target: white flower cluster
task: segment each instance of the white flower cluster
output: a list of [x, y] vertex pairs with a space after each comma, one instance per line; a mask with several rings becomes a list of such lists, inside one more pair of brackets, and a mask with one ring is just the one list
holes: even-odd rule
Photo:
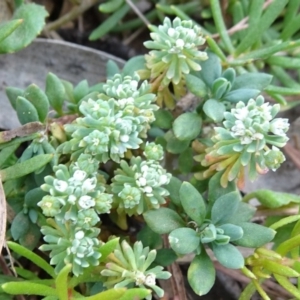
[[147, 66], [151, 71], [151, 77], [155, 78], [165, 71], [166, 73], [166, 85], [168, 80], [173, 82], [174, 84], [178, 84], [182, 78], [183, 74], [188, 74], [192, 70], [198, 71], [201, 69], [200, 65], [195, 61], [202, 61], [208, 58], [206, 52], [200, 51], [197, 49], [206, 42], [202, 36], [201, 29], [191, 21], [183, 20], [182, 22], [178, 17], [173, 20], [173, 23], [167, 16], [164, 20], [163, 25], [158, 26], [158, 28], [154, 26], [149, 27], [153, 31], [150, 35], [153, 41], [148, 41], [144, 43], [146, 47], [153, 50], [149, 52], [149, 55], [146, 55]]
[[92, 208], [98, 213], [109, 213], [111, 206], [112, 196], [103, 192], [106, 190], [103, 184], [99, 184], [97, 179], [96, 174], [89, 174], [83, 170], [79, 170], [76, 166], [72, 165], [69, 170], [67, 166], [63, 165], [55, 167], [55, 177], [51, 176], [45, 176], [45, 183], [40, 187], [45, 191], [49, 192], [50, 195], [44, 196], [42, 200], [37, 204], [43, 209], [43, 213], [47, 216], [54, 216], [72, 220], [76, 222], [78, 216], [78, 212]]
[[236, 108], [234, 108], [229, 112], [224, 112], [225, 120], [223, 123], [226, 129], [229, 130], [233, 138], [239, 139], [240, 143], [233, 148], [237, 151], [247, 146], [247, 151], [252, 152], [258, 151], [263, 149], [267, 143], [280, 147], [284, 146], [284, 145], [288, 139], [286, 133], [289, 127], [288, 119], [278, 118], [273, 119], [278, 112], [280, 108], [278, 104], [272, 106], [268, 103], [264, 103], [264, 98], [260, 96], [255, 100], [251, 98], [247, 104], [241, 102], [237, 103]]
[[83, 153], [92, 155], [100, 162], [107, 162], [109, 158], [117, 162], [122, 158], [128, 149], [137, 149], [142, 142], [142, 138], [145, 138], [151, 123], [155, 120], [154, 111], [158, 109], [158, 106], [152, 103], [155, 99], [155, 95], [150, 93], [150, 87], [147, 82], [143, 82], [138, 89], [138, 82], [139, 78], [136, 74], [134, 78], [127, 76], [123, 79], [121, 75], [117, 74], [104, 85], [105, 94], [100, 95], [101, 99], [97, 100], [90, 99], [81, 103], [79, 109], [84, 116], [76, 119], [75, 124], [67, 124], [64, 129], [72, 135], [73, 139], [59, 146], [63, 153]]
[[169, 195], [169, 192], [163, 187], [170, 182], [171, 174], [166, 172], [158, 162], [153, 160], [147, 160], [143, 161], [140, 157], [133, 157], [128, 165], [126, 161], [121, 161], [120, 165], [121, 169], [117, 169], [115, 173], [116, 174], [112, 181], [112, 191], [116, 196], [114, 205], [116, 205], [118, 212], [125, 211], [128, 215], [140, 214], [149, 209], [157, 209], [161, 204], [165, 203], [165, 197]]

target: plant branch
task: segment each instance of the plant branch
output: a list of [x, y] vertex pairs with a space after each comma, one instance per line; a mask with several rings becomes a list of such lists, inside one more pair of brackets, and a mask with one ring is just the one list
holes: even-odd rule
[[136, 14], [145, 24], [147, 26], [151, 25], [149, 21], [147, 19], [136, 6], [131, 0], [126, 0], [126, 2], [132, 9]]
[[59, 28], [63, 25], [75, 19], [82, 14], [87, 10], [100, 1], [98, 0], [83, 0], [79, 6], [77, 6], [73, 7], [70, 11], [55, 21], [50, 23], [45, 26], [44, 31], [47, 32], [55, 30]]

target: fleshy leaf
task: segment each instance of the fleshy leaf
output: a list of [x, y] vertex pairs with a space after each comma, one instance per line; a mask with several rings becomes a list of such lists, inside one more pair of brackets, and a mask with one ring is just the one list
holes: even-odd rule
[[187, 88], [190, 92], [198, 97], [202, 98], [202, 97], [206, 96], [207, 92], [207, 88], [204, 82], [198, 77], [191, 74], [187, 74], [185, 80], [186, 78], [186, 84]]
[[177, 253], [183, 255], [191, 253], [196, 250], [199, 246], [200, 242], [200, 238], [196, 231], [190, 228], [179, 228], [174, 230], [170, 233], [168, 237], [171, 248]]
[[245, 73], [237, 77], [234, 82], [231, 90], [243, 89], [247, 88], [248, 89], [254, 89], [262, 91], [265, 88], [271, 83], [273, 76], [269, 74], [264, 73], [260, 73], [254, 72], [256, 73]]
[[244, 260], [243, 256], [237, 248], [229, 243], [224, 245], [218, 245], [214, 243], [213, 244], [213, 250], [214, 254], [219, 262], [225, 267], [231, 269], [239, 269], [243, 267], [244, 267]]
[[14, 12], [13, 19], [18, 20], [22, 19], [23, 21], [11, 34], [0, 43], [0, 53], [10, 53], [15, 52], [25, 47], [31, 43], [36, 36], [40, 33], [43, 28], [45, 24], [45, 19], [48, 14], [46, 10], [43, 6], [32, 3], [22, 5]]
[[262, 246], [271, 241], [274, 237], [276, 232], [275, 231], [271, 229], [258, 224], [247, 222], [244, 222], [240, 223], [235, 223], [243, 229], [244, 233], [242, 238], [234, 242], [236, 244], [240, 246], [251, 248], [257, 248]]
[[168, 208], [162, 207], [158, 208], [160, 209], [155, 210], [151, 210], [144, 213], [143, 215], [148, 226], [155, 232], [161, 234], [166, 234], [178, 228], [186, 226], [185, 225], [185, 224], [181, 217], [173, 210]]
[[203, 248], [200, 255], [196, 255], [190, 265], [188, 271], [188, 281], [190, 285], [196, 294], [200, 296], [207, 294], [211, 289], [214, 284], [215, 280], [216, 272], [213, 263], [210, 258], [205, 251], [205, 249]]
[[193, 185], [192, 185], [188, 182], [183, 182], [179, 191], [181, 203], [185, 211], [189, 217], [193, 220], [200, 226], [203, 222], [206, 215], [206, 206], [204, 201], [201, 195]]
[[238, 193], [236, 192], [232, 192], [222, 196], [216, 200], [212, 208], [211, 215], [211, 217], [213, 224], [223, 224], [227, 223], [231, 216], [235, 214], [238, 207], [240, 201], [240, 197]]
[[174, 121], [173, 126], [174, 133], [177, 139], [181, 141], [192, 140], [196, 138], [200, 133], [202, 125], [202, 121], [201, 117], [197, 114], [188, 112], [181, 115]]
[[222, 121], [224, 117], [224, 113], [226, 110], [225, 105], [221, 102], [218, 101], [214, 99], [209, 99], [204, 103], [203, 108], [204, 113], [209, 117], [215, 122], [220, 122]]

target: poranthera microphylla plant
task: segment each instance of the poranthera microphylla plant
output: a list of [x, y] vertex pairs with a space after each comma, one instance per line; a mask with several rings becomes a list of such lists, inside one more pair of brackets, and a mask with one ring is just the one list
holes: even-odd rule
[[[137, 57], [128, 62], [121, 72], [116, 64], [110, 61], [107, 66], [110, 76], [106, 82], [92, 87], [84, 80], [75, 87], [51, 73], [47, 75], [45, 92], [33, 84], [24, 90], [8, 87], [7, 94], [24, 127], [41, 128], [40, 123], [45, 125], [44, 129], [31, 132], [24, 137], [0, 141], [1, 154], [11, 158], [8, 163], [0, 165], [8, 203], [17, 197], [16, 216], [10, 227], [11, 237], [19, 243], [9, 243], [11, 249], [33, 261], [53, 278], [47, 282], [35, 283], [34, 277], [20, 273], [22, 281], [5, 283], [2, 287], [7, 294], [24, 293], [24, 283], [35, 295], [42, 295], [46, 299], [95, 299], [91, 295], [124, 299], [162, 297], [164, 293], [156, 279], [168, 279], [172, 275], [161, 267], [162, 256], [170, 265], [178, 256], [195, 253], [188, 271], [188, 282], [198, 295], [206, 294], [215, 282], [215, 267], [206, 250], [211, 249], [216, 259], [226, 268], [240, 269], [248, 278], [264, 299], [269, 299], [261, 286], [261, 281], [273, 275], [280, 284], [296, 297], [300, 293], [296, 287], [291, 288], [288, 277], [300, 277], [296, 257], [285, 258], [291, 249], [289, 244], [270, 250], [263, 247], [273, 240], [277, 229], [298, 219], [282, 219], [269, 227], [251, 222], [256, 209], [244, 201], [240, 192], [247, 176], [253, 181], [259, 174], [277, 170], [285, 159], [280, 149], [287, 143], [288, 120], [276, 116], [280, 109], [279, 104], [269, 104], [260, 93], [273, 79], [269, 74], [257, 73], [259, 84], [246, 85], [252, 77], [251, 73], [236, 74], [234, 68], [222, 69], [219, 59], [207, 47], [200, 28], [189, 21], [166, 18], [161, 26], [150, 26], [152, 40], [144, 43], [150, 51], [145, 57]], [[42, 233], [43, 243], [38, 249], [49, 255], [49, 260], [45, 261], [29, 250], [26, 236], [30, 237], [35, 230]], [[194, 105], [183, 110], [176, 106], [188, 92], [195, 95]], [[254, 254], [245, 259], [236, 246], [255, 248]], [[31, 141], [19, 159], [13, 153], [23, 141]], [[264, 189], [257, 197], [261, 200], [265, 197], [277, 198], [277, 193]], [[129, 236], [127, 230], [130, 222], [141, 231], [135, 236]], [[163, 249], [161, 234], [167, 234], [171, 249]], [[39, 235], [31, 244], [31, 250], [39, 246]], [[21, 221], [27, 224], [25, 228], [17, 228], [16, 223]], [[17, 177], [12, 174], [15, 167], [20, 170]], [[49, 105], [54, 111], [48, 119]]]

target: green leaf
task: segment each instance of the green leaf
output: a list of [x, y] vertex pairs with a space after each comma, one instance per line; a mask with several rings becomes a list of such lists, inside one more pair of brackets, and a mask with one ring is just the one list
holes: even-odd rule
[[[163, 248], [157, 250], [157, 254], [154, 263], [160, 266], [166, 267], [172, 264], [177, 258], [177, 256], [173, 249], [169, 249]], [[145, 246], [144, 243], [143, 245]]]
[[191, 74], [187, 74], [185, 78], [186, 80], [186, 85], [188, 90], [193, 94], [200, 98], [205, 97], [207, 93], [207, 88], [205, 83], [198, 77]]
[[145, 69], [146, 62], [143, 54], [138, 56], [135, 56], [128, 60], [124, 66], [122, 73], [123, 76], [133, 76], [135, 72], [139, 71], [140, 70]]
[[186, 150], [189, 146], [190, 142], [190, 140], [180, 140], [176, 138], [172, 131], [168, 131], [164, 136], [167, 142], [166, 148], [168, 152], [175, 154], [177, 154], [181, 153]]
[[95, 29], [94, 29], [89, 37], [89, 40], [96, 40], [102, 37], [103, 36], [115, 27], [118, 22], [127, 14], [130, 9], [130, 8], [126, 3], [122, 6], [116, 11], [107, 19], [104, 22], [100, 23], [102, 24]]
[[247, 203], [241, 202], [239, 202], [238, 207], [235, 213], [232, 217], [229, 218], [228, 223], [232, 223], [236, 224], [242, 222], [248, 222], [254, 215], [256, 211], [256, 208], [251, 205]]
[[[29, 228], [26, 234], [19, 239], [19, 243], [23, 246], [27, 248], [28, 250], [32, 250], [36, 248], [40, 241], [41, 236], [40, 227], [36, 224], [30, 223]], [[35, 212], [37, 215], [37, 211], [32, 209], [31, 208], [29, 212]]]
[[193, 149], [191, 148], [187, 148], [186, 150], [181, 153], [180, 154], [178, 160], [178, 167], [182, 174], [188, 174], [191, 172], [194, 165], [193, 153]]
[[250, 47], [257, 41], [261, 39], [261, 37], [265, 32], [282, 12], [284, 7], [285, 7], [288, 2], [288, 0], [274, 0], [267, 8], [260, 19], [258, 23], [251, 27], [248, 31], [246, 35], [238, 46], [235, 53], [236, 56], [244, 52]]
[[22, 281], [24, 282], [9, 282], [2, 285], [1, 287], [6, 293], [14, 295], [29, 295], [48, 296], [57, 296], [57, 293], [55, 289], [46, 285], [27, 281]]
[[124, 288], [116, 288], [118, 289], [113, 288], [103, 292], [101, 292], [92, 296], [87, 297], [77, 298], [75, 299], [82, 300], [105, 300], [112, 299], [119, 300], [126, 291], [128, 289]]
[[36, 109], [31, 102], [24, 98], [20, 96], [19, 96], [16, 101], [16, 109], [18, 117], [19, 120], [22, 125], [32, 122], [39, 121], [38, 113]]
[[13, 87], [7, 87], [5, 90], [7, 96], [13, 108], [16, 110], [16, 102], [18, 97], [24, 95], [24, 91], [21, 89]]
[[30, 208], [37, 208], [37, 204], [44, 196], [48, 194], [48, 193], [44, 191], [41, 188], [37, 187], [39, 188], [35, 188], [29, 191], [25, 194], [25, 198], [24, 198], [26, 206]]
[[0, 24], [0, 48], [1, 46], [1, 42], [7, 37], [22, 24], [23, 20], [21, 19], [16, 19], [18, 20], [13, 20]]
[[254, 89], [262, 91], [265, 88], [271, 83], [273, 76], [269, 74], [263, 73], [244, 73], [236, 78], [234, 82], [231, 90], [243, 89], [247, 88], [248, 89]]
[[165, 234], [169, 233], [174, 230], [185, 226], [185, 223], [179, 215], [174, 210], [164, 207], [160, 207], [159, 209], [155, 210], [150, 210], [144, 213], [143, 215], [146, 222], [149, 227], [155, 232], [159, 234]]
[[253, 223], [245, 222], [240, 222], [242, 223], [235, 223], [243, 229], [244, 233], [242, 238], [234, 242], [236, 244], [240, 246], [251, 248], [257, 248], [262, 246], [271, 241], [274, 237], [276, 232], [273, 230], [264, 226]]
[[278, 208], [287, 205], [291, 203], [295, 203], [299, 204], [300, 202], [300, 196], [298, 195], [286, 193], [282, 193], [269, 190], [265, 189], [260, 189], [262, 190], [257, 190], [253, 192], [246, 196], [251, 196], [251, 198], [255, 198], [264, 206], [270, 208]]
[[8, 240], [7, 244], [10, 249], [16, 253], [26, 258], [35, 264], [42, 269], [47, 273], [53, 278], [56, 276], [54, 269], [43, 259], [39, 256], [33, 252], [22, 246], [16, 243], [9, 241]]
[[169, 191], [170, 195], [169, 196], [171, 200], [175, 205], [180, 206], [181, 204], [180, 200], [180, 196], [179, 193], [182, 182], [181, 180], [173, 176], [172, 177], [168, 185], [165, 186], [165, 188]]
[[201, 195], [193, 185], [192, 185], [188, 182], [183, 182], [179, 191], [181, 203], [185, 211], [189, 217], [193, 220], [200, 226], [203, 222], [205, 218], [206, 214], [206, 206], [204, 201]]
[[0, 170], [4, 164], [7, 163], [8, 159], [12, 156], [20, 145], [19, 143], [15, 143], [17, 144], [12, 144], [12, 145], [5, 148], [0, 152]]
[[219, 224], [224, 224], [228, 222], [232, 215], [234, 215], [238, 207], [240, 201], [240, 197], [238, 192], [231, 192], [229, 193], [224, 195], [217, 199], [213, 205], [211, 213], [211, 217], [212, 223], [216, 225]]
[[65, 90], [65, 94], [66, 100], [72, 103], [75, 103], [75, 101], [73, 93], [74, 87], [72, 83], [68, 81], [64, 80], [61, 80], [61, 81], [63, 85]]
[[162, 240], [161, 236], [152, 230], [151, 229], [149, 226], [145, 225], [138, 233], [137, 236], [137, 240], [141, 241], [144, 247], [149, 247], [150, 249], [154, 249], [160, 247], [162, 244]]
[[276, 274], [274, 274], [274, 276], [278, 283], [287, 291], [295, 297], [297, 298], [295, 299], [300, 299], [300, 291], [296, 288], [294, 284], [293, 285], [287, 277]]
[[187, 112], [187, 113], [182, 114], [174, 120], [173, 127], [174, 134], [176, 138], [182, 141], [186, 141], [187, 140], [189, 141], [195, 139], [200, 133], [202, 125], [202, 120], [200, 116], [198, 114], [194, 113]]
[[234, 83], [236, 78], [236, 74], [235, 69], [231, 68], [226, 69], [222, 74], [222, 77], [226, 79], [232, 84]]
[[213, 202], [214, 202], [223, 195], [237, 190], [236, 184], [232, 181], [233, 182], [228, 182], [228, 184], [226, 188], [223, 188], [220, 183], [223, 173], [222, 172], [218, 172], [214, 175], [213, 175], [209, 181], [208, 190], [208, 199], [210, 203]]
[[28, 86], [24, 93], [24, 97], [31, 102], [36, 109], [39, 117], [40, 122], [44, 122], [48, 114], [49, 108], [49, 103], [48, 99], [46, 95], [37, 85], [33, 84], [29, 85], [31, 86]]
[[177, 253], [183, 255], [191, 253], [196, 250], [199, 246], [200, 242], [200, 238], [196, 231], [190, 228], [179, 228], [174, 230], [170, 233], [168, 237], [171, 248]]
[[215, 122], [221, 122], [224, 118], [224, 113], [226, 110], [225, 105], [221, 102], [218, 101], [214, 99], [208, 99], [204, 104], [203, 106], [203, 110], [205, 114], [209, 117]]
[[113, 252], [116, 248], [119, 243], [119, 238], [115, 238], [113, 239], [108, 241], [103, 245], [100, 247], [99, 251], [101, 254], [100, 261], [105, 261], [105, 260], [109, 254]]
[[35, 156], [32, 158], [21, 163], [18, 163], [12, 166], [2, 170], [0, 170], [0, 176], [2, 179], [2, 181], [6, 181], [12, 179], [19, 178], [29, 174], [41, 168], [51, 161], [54, 155], [50, 154], [42, 154], [44, 155], [39, 155]]
[[243, 232], [242, 228], [236, 225], [232, 224], [224, 224], [218, 227], [224, 230], [224, 235], [226, 235], [230, 237], [230, 242], [237, 240], [243, 237]]
[[111, 13], [119, 9], [119, 8], [124, 2], [124, 0], [111, 0], [99, 5], [99, 10], [104, 13]]
[[161, 109], [158, 110], [154, 112], [155, 120], [152, 124], [152, 126], [161, 128], [162, 129], [171, 129], [174, 118], [171, 112], [167, 110]]
[[212, 94], [214, 98], [218, 100], [222, 98], [231, 88], [231, 83], [226, 79], [221, 77], [217, 79], [216, 79], [213, 84], [212, 89]]
[[13, 20], [18, 20], [22, 19], [23, 21], [11, 34], [0, 43], [0, 53], [10, 53], [15, 52], [25, 47], [30, 44], [33, 40], [41, 31], [45, 24], [45, 19], [48, 15], [46, 9], [42, 6], [33, 3], [21, 5], [15, 12], [14, 11]]
[[68, 290], [68, 276], [72, 268], [72, 264], [67, 264], [61, 269], [57, 276], [55, 280], [55, 284], [58, 297], [61, 300], [67, 300], [69, 299]]
[[242, 89], [234, 90], [226, 94], [222, 99], [224, 101], [229, 101], [235, 103], [241, 101], [245, 103], [247, 103], [249, 99], [254, 98], [260, 94], [260, 91], [255, 89], [248, 89], [244, 88]]
[[237, 248], [229, 243], [224, 245], [218, 245], [214, 243], [213, 244], [213, 252], [218, 261], [225, 267], [231, 269], [239, 269], [244, 267], [244, 260], [243, 256]]
[[82, 80], [82, 81], [78, 83], [76, 87], [74, 88], [73, 93], [75, 100], [76, 104], [77, 103], [85, 96], [89, 93], [89, 86], [87, 80]]
[[13, 220], [13, 221], [11, 225], [11, 234], [14, 240], [17, 240], [24, 235], [26, 235], [27, 231], [29, 230], [30, 222], [28, 216], [23, 213], [23, 211], [22, 211], [18, 213]]
[[212, 87], [214, 81], [221, 76], [222, 70], [222, 69], [219, 57], [213, 53], [207, 50], [208, 58], [206, 61], [202, 61], [200, 64], [202, 69], [199, 73], [200, 78], [204, 81], [207, 86]]
[[[130, 300], [134, 299], [139, 300], [143, 299], [149, 295], [151, 294], [151, 290], [142, 288], [132, 288], [128, 290], [117, 300]], [[105, 298], [108, 299], [112, 299], [110, 298]], [[96, 300], [101, 300], [99, 299], [98, 299]]]
[[[106, 64], [106, 75], [107, 79], [110, 79], [111, 78], [116, 74], [120, 73], [120, 70], [116, 62], [112, 60], [109, 59], [107, 63]], [[124, 0], [120, 0], [122, 1]]]
[[59, 78], [54, 74], [49, 72], [46, 78], [46, 94], [49, 100], [51, 106], [60, 114], [62, 113], [62, 108], [64, 100], [65, 93], [65, 89], [63, 84]]
[[190, 265], [188, 271], [188, 281], [190, 285], [196, 294], [200, 296], [207, 294], [211, 289], [214, 284], [215, 280], [216, 272], [213, 263], [210, 258], [207, 254], [204, 248], [203, 248], [200, 255], [196, 255]]

